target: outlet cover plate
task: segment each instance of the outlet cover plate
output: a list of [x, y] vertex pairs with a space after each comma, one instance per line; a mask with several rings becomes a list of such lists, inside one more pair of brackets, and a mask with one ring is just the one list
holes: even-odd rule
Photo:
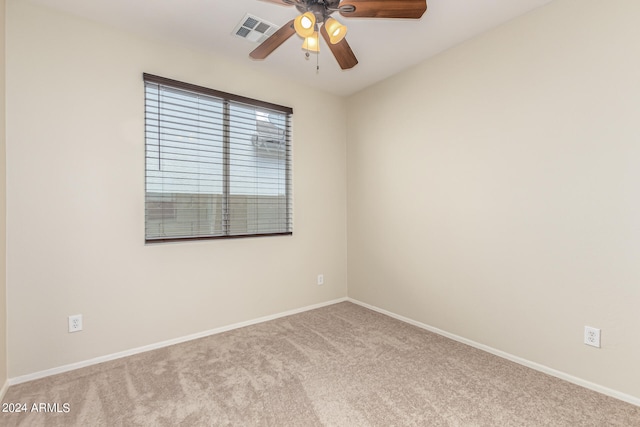
[[584, 343], [587, 345], [599, 348], [601, 347], [600, 338], [600, 329], [593, 327], [585, 326], [584, 331]]
[[68, 316], [68, 329], [69, 333], [81, 331], [83, 328], [82, 320], [82, 316], [83, 315], [80, 314], [76, 315]]

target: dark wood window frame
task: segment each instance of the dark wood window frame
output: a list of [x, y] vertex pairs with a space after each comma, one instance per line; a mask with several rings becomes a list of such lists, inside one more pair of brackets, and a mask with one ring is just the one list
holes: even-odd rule
[[227, 238], [292, 235], [292, 195], [291, 134], [292, 108], [253, 99], [158, 76], [144, 73], [145, 99], [145, 243], [154, 243]]

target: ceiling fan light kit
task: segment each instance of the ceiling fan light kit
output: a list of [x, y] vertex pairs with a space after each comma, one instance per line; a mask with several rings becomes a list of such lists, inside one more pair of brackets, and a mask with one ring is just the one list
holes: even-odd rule
[[262, 0], [286, 6], [295, 6], [301, 14], [282, 27], [250, 53], [250, 57], [254, 59], [264, 59], [295, 33], [304, 38], [303, 49], [308, 51], [319, 52], [318, 29], [341, 68], [345, 70], [354, 67], [358, 61], [345, 38], [347, 27], [329, 15], [338, 12], [344, 17], [420, 19], [427, 8], [426, 0], [281, 0]]

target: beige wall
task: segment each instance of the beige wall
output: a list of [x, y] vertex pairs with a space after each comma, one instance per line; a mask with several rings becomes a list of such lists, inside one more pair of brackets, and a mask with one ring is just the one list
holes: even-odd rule
[[0, 391], [7, 380], [7, 339], [6, 335], [7, 329], [6, 296], [6, 165], [5, 161], [6, 157], [5, 130], [5, 0], [0, 0]]
[[[343, 99], [261, 74], [250, 62], [235, 64], [208, 54], [146, 40], [86, 21], [13, 0], [8, 3], [7, 65], [7, 155], [9, 355], [9, 378], [23, 375], [346, 296], [346, 109]], [[294, 235], [290, 237], [256, 238], [144, 246], [144, 194], [143, 71], [292, 107], [294, 111]], [[67, 315], [84, 314], [84, 332], [68, 334]], [[316, 286], [316, 275], [325, 274], [325, 286]], [[322, 114], [324, 127], [317, 128], [317, 117]]]
[[[640, 55], [640, 1], [630, 0], [604, 3], [592, 0], [558, 0], [348, 99], [348, 218], [349, 296], [491, 347], [635, 397], [640, 397], [640, 314]], [[596, 349], [582, 344], [584, 325], [602, 328], [602, 349]]]

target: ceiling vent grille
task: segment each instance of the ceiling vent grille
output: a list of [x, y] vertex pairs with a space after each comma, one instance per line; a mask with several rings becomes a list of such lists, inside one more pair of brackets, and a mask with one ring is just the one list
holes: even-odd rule
[[237, 24], [232, 33], [234, 36], [256, 43], [260, 43], [266, 39], [280, 28], [273, 24], [255, 16], [248, 14], [246, 14], [244, 18]]

